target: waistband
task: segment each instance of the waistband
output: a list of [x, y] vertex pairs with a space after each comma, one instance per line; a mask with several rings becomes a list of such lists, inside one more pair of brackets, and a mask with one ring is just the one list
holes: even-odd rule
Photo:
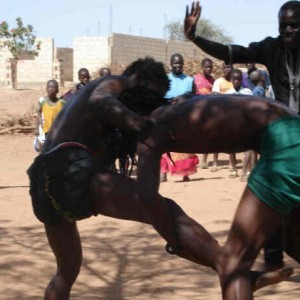
[[94, 156], [96, 154], [95, 151], [94, 151], [85, 145], [77, 142], [63, 142], [65, 143], [61, 143], [56, 146], [49, 151], [42, 154], [49, 154], [55, 151], [60, 149], [67, 148], [75, 147], [83, 149], [88, 152], [92, 155]]

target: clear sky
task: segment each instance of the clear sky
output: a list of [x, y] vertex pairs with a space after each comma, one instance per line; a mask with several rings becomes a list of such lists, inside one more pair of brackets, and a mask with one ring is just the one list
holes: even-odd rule
[[[73, 37], [80, 36], [107, 36], [111, 32], [158, 38], [164, 38], [164, 24], [173, 21], [183, 21], [186, 6], [193, 2], [185, 0], [82, 0], [0, 0], [0, 21], [5, 20], [11, 25], [15, 25], [15, 18], [19, 16], [23, 19], [24, 23], [33, 25], [36, 35], [40, 37], [53, 37], [57, 47], [73, 47]], [[258, 41], [267, 36], [278, 36], [278, 10], [285, 1], [275, 0], [201, 0], [202, 16], [220, 27], [233, 38], [235, 43], [245, 45], [252, 41]]]

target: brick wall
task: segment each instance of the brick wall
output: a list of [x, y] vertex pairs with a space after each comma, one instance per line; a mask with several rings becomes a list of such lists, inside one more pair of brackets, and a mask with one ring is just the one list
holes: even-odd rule
[[80, 68], [86, 68], [90, 71], [90, 75], [97, 74], [98, 77], [98, 72], [100, 68], [104, 65], [110, 65], [111, 61], [110, 60], [110, 56], [109, 37], [102, 37], [98, 36], [96, 37], [75, 37], [73, 41], [74, 54], [73, 77], [73, 81], [76, 82], [78, 81], [78, 77], [77, 73]]

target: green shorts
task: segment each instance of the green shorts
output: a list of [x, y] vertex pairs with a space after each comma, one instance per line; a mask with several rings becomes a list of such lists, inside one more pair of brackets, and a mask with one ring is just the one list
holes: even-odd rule
[[300, 206], [300, 117], [285, 117], [272, 122], [261, 135], [260, 146], [260, 151], [261, 157], [249, 177], [248, 186], [257, 197], [274, 210], [282, 214], [287, 214], [294, 208]]

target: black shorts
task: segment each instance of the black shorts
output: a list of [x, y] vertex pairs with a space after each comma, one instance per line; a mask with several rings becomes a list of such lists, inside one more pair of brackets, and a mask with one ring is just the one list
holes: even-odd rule
[[91, 181], [94, 174], [94, 167], [93, 158], [87, 150], [79, 147], [67, 147], [57, 149], [48, 153], [39, 155], [31, 166], [27, 172], [30, 179], [30, 192], [34, 213], [39, 220], [44, 223], [51, 223], [58, 222], [64, 218], [71, 222], [89, 217], [94, 214], [93, 205], [91, 199]]

